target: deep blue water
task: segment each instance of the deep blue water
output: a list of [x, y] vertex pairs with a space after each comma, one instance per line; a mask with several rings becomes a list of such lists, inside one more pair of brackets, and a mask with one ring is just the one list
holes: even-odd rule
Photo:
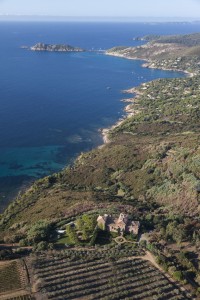
[[114, 46], [121, 45], [134, 46], [142, 43], [134, 41], [134, 37], [150, 34], [166, 34], [189, 33], [200, 31], [200, 24], [151, 24], [94, 23], [24, 23], [0, 22], [0, 157], [0, 202], [5, 204], [8, 198], [25, 184], [31, 180], [60, 170], [82, 151], [88, 150], [102, 143], [102, 139], [98, 129], [110, 126], [123, 114], [124, 103], [119, 100], [125, 97], [121, 91], [153, 79], [184, 76], [180, 73], [142, 68], [142, 61], [128, 60], [104, 55], [98, 52], [72, 53], [55, 53], [33, 52], [20, 48], [22, 45], [31, 46], [38, 42], [51, 43], [65, 43], [91, 50], [107, 49]]

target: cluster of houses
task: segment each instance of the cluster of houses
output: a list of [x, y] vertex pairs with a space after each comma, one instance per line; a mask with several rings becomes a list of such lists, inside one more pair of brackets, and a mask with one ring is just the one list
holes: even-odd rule
[[130, 220], [127, 214], [120, 213], [119, 217], [117, 218], [113, 218], [111, 215], [105, 214], [103, 216], [99, 215], [99, 216], [97, 219], [97, 221], [98, 227], [104, 230], [111, 232], [115, 232], [120, 234], [129, 233], [136, 235], [138, 234], [140, 223], [141, 222], [137, 221]]

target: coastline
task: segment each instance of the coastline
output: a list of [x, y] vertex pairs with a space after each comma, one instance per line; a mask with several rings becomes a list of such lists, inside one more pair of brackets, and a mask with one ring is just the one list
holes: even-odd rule
[[162, 67], [158, 68], [154, 66], [150, 65], [154, 63], [152, 60], [148, 59], [141, 58], [137, 57], [133, 57], [125, 56], [124, 54], [120, 54], [115, 52], [105, 52], [105, 55], [113, 56], [122, 58], [132, 60], [139, 60], [145, 62], [142, 65], [142, 67], [152, 69], [154, 69], [166, 71], [180, 72], [185, 74], [189, 77], [193, 77], [193, 76], [197, 75], [197, 74], [189, 72], [189, 71], [178, 69], [166, 68]]
[[101, 148], [106, 144], [110, 143], [109, 135], [110, 131], [111, 131], [122, 124], [126, 118], [125, 116], [124, 118], [120, 118], [115, 124], [110, 127], [102, 129], [101, 132], [103, 140], [103, 145], [99, 146], [99, 148]]
[[[130, 93], [130, 98], [119, 100], [127, 103], [127, 105], [125, 105], [123, 109], [124, 111], [124, 115], [110, 127], [101, 129], [99, 130], [103, 139], [103, 144], [98, 147], [100, 148], [105, 146], [103, 145], [110, 143], [111, 141], [110, 134], [113, 130], [121, 125], [126, 119], [131, 117], [139, 113], [141, 113], [140, 112], [137, 107], [134, 106], [135, 100], [140, 94], [143, 94], [141, 92], [137, 91], [137, 87], [134, 87], [129, 89], [122, 92], [126, 93]], [[132, 60], [138, 60], [143, 61], [142, 67], [146, 68], [159, 69], [159, 68], [149, 66], [149, 64], [153, 63], [151, 60], [138, 58], [128, 57], [122, 54], [110, 53], [104, 52], [105, 55], [115, 56], [121, 58]], [[162, 68], [162, 70], [171, 71], [179, 71], [184, 73], [192, 77], [195, 75], [186, 71], [180, 70], [168, 69]], [[145, 84], [146, 83], [141, 83], [141, 85]], [[96, 147], [97, 146], [93, 147], [96, 148]], [[20, 190], [21, 192], [21, 187]]]
[[[114, 124], [110, 127], [102, 129], [101, 132], [103, 140], [103, 145], [99, 146], [99, 148], [101, 148], [112, 141], [109, 139], [109, 135], [111, 131], [120, 126], [126, 119], [131, 117], [141, 112], [139, 111], [141, 110], [135, 109], [132, 106], [139, 95], [143, 94], [137, 90], [137, 87], [134, 87], [127, 90], [123, 90], [123, 93], [131, 94], [135, 95], [133, 97], [120, 100], [123, 102], [129, 103], [129, 104], [125, 106], [123, 110], [127, 114], [122, 118], [121, 118]], [[105, 52], [105, 55], [113, 56], [131, 60], [140, 60], [145, 62], [142, 65], [142, 67], [146, 68], [159, 69], [165, 71], [169, 71], [180, 72], [184, 73], [187, 77], [192, 77], [196, 75], [195, 73], [191, 73], [188, 71], [183, 70], [179, 70], [163, 68], [158, 68], [151, 66], [152, 65], [150, 64], [154, 62], [147, 59], [144, 59], [136, 58], [125, 56], [125, 55], [113, 52], [107, 53], [109, 52]], [[145, 86], [146, 82], [139, 85], [141, 85]]]
[[131, 94], [135, 95], [133, 97], [120, 100], [123, 102], [130, 103], [123, 108], [125, 109], [123, 109], [126, 114], [121, 118], [114, 124], [110, 127], [102, 129], [101, 131], [104, 144], [98, 147], [101, 148], [106, 144], [110, 143], [111, 141], [109, 138], [109, 136], [110, 132], [121, 125], [126, 119], [131, 117], [135, 115], [140, 113], [140, 110], [138, 109], [133, 108], [132, 106], [135, 102], [135, 100], [141, 93], [138, 92], [135, 87], [134, 87], [127, 90], [123, 90], [123, 93]]
[[157, 68], [151, 65], [152, 62], [153, 64], [153, 62], [149, 60], [144, 60], [147, 62], [143, 64], [142, 63], [142, 67], [146, 68], [155, 69], [159, 69], [164, 71], [168, 71], [179, 72], [183, 73], [188, 77], [194, 77], [196, 74], [197, 76], [197, 74], [189, 72], [189, 71], [178, 69], [173, 69], [167, 68], [161, 67], [163, 68]]

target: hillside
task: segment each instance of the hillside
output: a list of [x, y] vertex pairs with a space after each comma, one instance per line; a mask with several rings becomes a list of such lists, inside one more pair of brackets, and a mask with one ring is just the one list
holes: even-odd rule
[[190, 73], [199, 74], [200, 70], [200, 36], [199, 32], [194, 34], [186, 35], [164, 36], [157, 36], [153, 35], [147, 36], [140, 39], [148, 41], [148, 43], [144, 45], [136, 47], [115, 47], [105, 52], [109, 55], [113, 55], [127, 58], [132, 59], [143, 59], [148, 61], [145, 65], [146, 67], [155, 68], [177, 70], [182, 70]]
[[[40, 218], [57, 217], [63, 216], [69, 211], [70, 207], [82, 206], [82, 202], [92, 206], [104, 202], [125, 200], [130, 202], [142, 199], [146, 202], [156, 201], [189, 216], [198, 215], [199, 203], [198, 197], [199, 189], [199, 165], [200, 155], [199, 144], [200, 112], [199, 108], [200, 86], [200, 77], [182, 79], [162, 79], [145, 84], [131, 91], [138, 93], [137, 97], [130, 100], [129, 108], [130, 116], [119, 126], [109, 133], [111, 141], [102, 148], [98, 148], [79, 156], [73, 165], [62, 172], [37, 181], [27, 192], [10, 205], [1, 218], [1, 223], [5, 226], [10, 225], [21, 219], [27, 222], [32, 222]], [[173, 191], [169, 194], [169, 188]], [[137, 109], [138, 114], [134, 114]]]
[[190, 47], [195, 46], [200, 46], [200, 34], [198, 33], [193, 33], [195, 34], [176, 35], [167, 35], [163, 36], [157, 35], [147, 35], [143, 37], [139, 38], [138, 36], [137, 40], [151, 41], [159, 43], [171, 43], [182, 44], [182, 45]]

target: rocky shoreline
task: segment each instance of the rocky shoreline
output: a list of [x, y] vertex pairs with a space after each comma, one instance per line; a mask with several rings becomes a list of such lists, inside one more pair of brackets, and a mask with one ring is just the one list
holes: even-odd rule
[[124, 90], [123, 93], [132, 94], [134, 95], [134, 97], [122, 99], [121, 101], [129, 104], [124, 107], [124, 111], [126, 114], [126, 115], [118, 120], [115, 124], [108, 128], [105, 128], [101, 130], [102, 135], [104, 144], [106, 144], [110, 143], [109, 135], [111, 131], [118, 127], [128, 118], [140, 113], [140, 110], [133, 107], [133, 106], [136, 102], [135, 101], [136, 99], [141, 93], [137, 91], [137, 90], [135, 87], [127, 90]]
[[114, 52], [107, 52], [104, 54], [111, 56], [119, 57], [122, 58], [132, 60], [141, 60], [145, 62], [142, 65], [142, 67], [146, 68], [155, 69], [159, 69], [164, 71], [168, 71], [181, 72], [186, 74], [187, 76], [192, 77], [196, 75], [195, 73], [190, 72], [186, 70], [177, 69], [161, 67], [157, 68], [159, 67], [154, 66], [154, 61], [146, 58], [133, 57], [127, 56], [126, 55]]
[[[124, 120], [137, 114], [140, 113], [140, 110], [133, 108], [133, 104], [135, 103], [135, 99], [142, 93], [138, 91], [135, 87], [123, 91], [124, 93], [133, 94], [134, 94], [134, 97], [120, 100], [127, 103], [129, 103], [126, 107], [125, 105], [124, 111], [126, 112], [126, 116], [125, 117], [120, 119], [119, 121], [109, 128], [106, 128], [101, 130], [104, 144], [106, 144], [110, 142], [109, 135], [111, 131], [122, 124]], [[126, 56], [126, 55], [114, 52], [110, 52], [106, 51], [105, 54], [107, 55], [133, 60], [143, 60], [144, 62], [141, 66], [145, 68], [160, 69], [164, 71], [171, 71], [182, 72], [186, 74], [186, 76], [191, 77], [195, 76], [197, 74], [184, 70], [179, 70], [169, 69], [162, 67], [161, 69], [151, 65], [155, 62], [149, 59], [143, 59], [135, 57]], [[142, 85], [145, 86], [145, 83]]]

